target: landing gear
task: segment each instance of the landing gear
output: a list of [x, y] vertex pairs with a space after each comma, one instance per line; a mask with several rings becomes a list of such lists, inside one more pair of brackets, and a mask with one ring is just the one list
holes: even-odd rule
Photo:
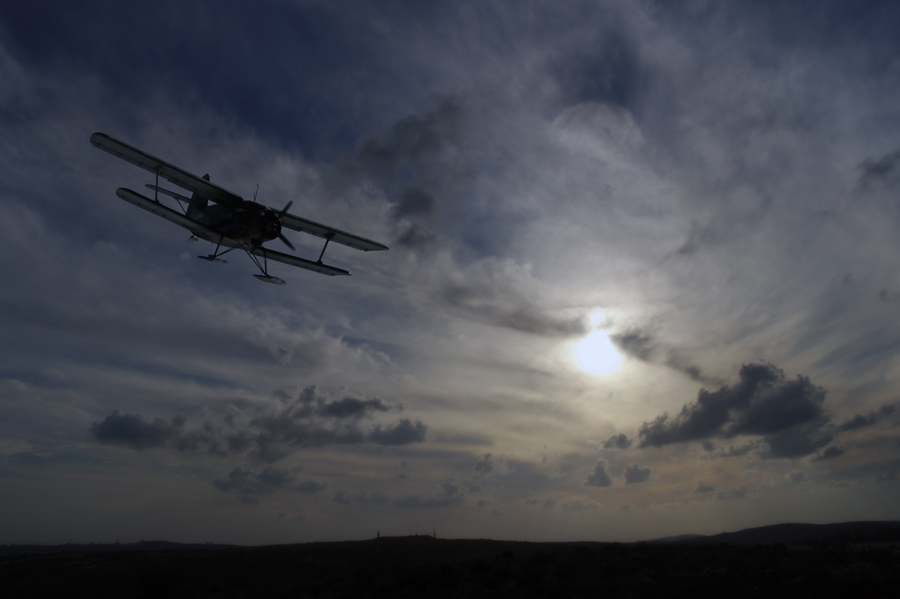
[[254, 277], [261, 281], [282, 286], [286, 284], [286, 282], [280, 278], [268, 275], [267, 270], [267, 260], [264, 248], [259, 248], [263, 250], [263, 258], [262, 262], [252, 253], [245, 248], [244, 248], [248, 255], [254, 263], [262, 272], [262, 274], [255, 274]]
[[[234, 250], [235, 248], [230, 248], [220, 253], [219, 252], [220, 246], [221, 248], [221, 243], [224, 237], [220, 237], [219, 243], [217, 244], [216, 249], [214, 253], [208, 256], [198, 256], [198, 258], [211, 262], [215, 262], [223, 264], [227, 264], [227, 261], [219, 258], [219, 256], [226, 254], [229, 252]], [[195, 242], [197, 239], [192, 236], [192, 238]], [[190, 238], [187, 242], [191, 242]]]
[[280, 278], [272, 276], [256, 274], [254, 277], [264, 282], [283, 286], [287, 283]]

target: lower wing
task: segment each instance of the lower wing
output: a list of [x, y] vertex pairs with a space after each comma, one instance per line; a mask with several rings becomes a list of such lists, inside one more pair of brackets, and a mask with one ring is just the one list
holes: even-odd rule
[[208, 239], [213, 239], [221, 237], [220, 234], [173, 210], [157, 202], [126, 188], [119, 188], [115, 191], [118, 197], [128, 202], [187, 229], [196, 234]]
[[272, 250], [260, 247], [249, 251], [253, 254], [264, 258], [268, 260], [273, 260], [297, 267], [302, 268], [330, 276], [343, 275], [351, 275], [348, 271], [320, 263], [307, 260], [287, 254]]

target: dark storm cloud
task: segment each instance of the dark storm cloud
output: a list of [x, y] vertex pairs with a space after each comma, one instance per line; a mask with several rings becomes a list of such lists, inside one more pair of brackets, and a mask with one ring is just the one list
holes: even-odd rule
[[900, 150], [897, 150], [884, 156], [876, 161], [870, 158], [861, 163], [859, 167], [862, 172], [858, 182], [858, 186], [863, 189], [870, 189], [876, 186], [892, 183], [900, 180], [898, 164], [900, 164]]
[[557, 500], [553, 499], [548, 499], [543, 503], [542, 508], [542, 509], [547, 510], [551, 510], [556, 506], [557, 502]]
[[[287, 147], [301, 147], [305, 154], [327, 159], [355, 144], [360, 129], [385, 111], [385, 101], [393, 106], [407, 101], [412, 91], [428, 94], [421, 86], [397, 86], [397, 77], [385, 75], [386, 64], [401, 68], [410, 76], [428, 77], [431, 66], [404, 55], [405, 46], [393, 46], [374, 22], [386, 16], [383, 8], [375, 19], [362, 4], [349, 11], [339, 7], [279, 2], [259, 2], [250, 10], [240, 3], [217, 3], [213, 10], [206, 0], [162, 0], [152, 8], [104, 0], [88, 0], [78, 6], [61, 4], [48, 11], [43, 4], [24, 4], [5, 8], [0, 16], [4, 42], [32, 68], [42, 70], [58, 67], [71, 73], [89, 69], [98, 83], [114, 86], [119, 103], [123, 105], [169, 89], [253, 129]], [[360, 105], [360, 86], [366, 87], [368, 101]], [[303, 76], [284, 76], [289, 72]]]
[[583, 482], [583, 486], [588, 486], [607, 487], [612, 485], [612, 482], [605, 468], [605, 460], [599, 460]]
[[883, 302], [890, 303], [900, 303], [900, 293], [894, 292], [890, 292], [886, 289], [882, 289], [882, 290], [879, 294], [879, 300]]
[[763, 437], [763, 441], [768, 445], [769, 449], [760, 455], [765, 458], [800, 458], [811, 454], [829, 444], [833, 439], [832, 435], [824, 431], [820, 422], [810, 424], [783, 431], [777, 434]]
[[[455, 98], [447, 98], [435, 109], [421, 116], [412, 115], [397, 122], [386, 139], [370, 138], [363, 142], [355, 153], [342, 159], [332, 177], [336, 178], [335, 183], [350, 182], [363, 178], [369, 179], [390, 187], [411, 175], [416, 179], [425, 179], [434, 174], [428, 170], [434, 166], [428, 163], [446, 149], [459, 144], [464, 124], [464, 113], [461, 102]], [[412, 214], [430, 213], [435, 205], [429, 192], [415, 186], [418, 182], [406, 180], [398, 202], [392, 213], [395, 219]], [[402, 169], [410, 173], [399, 173]]]
[[435, 235], [423, 225], [419, 223], [412, 223], [407, 226], [402, 228], [395, 237], [396, 243], [403, 247], [413, 250], [423, 248], [431, 244], [435, 241]]
[[726, 492], [719, 493], [716, 499], [723, 500], [741, 499], [745, 498], [749, 490], [746, 486], [745, 486]]
[[316, 393], [315, 386], [306, 388], [289, 402], [278, 402], [269, 409], [258, 410], [251, 408], [241, 412], [232, 406], [218, 421], [209, 418], [199, 427], [187, 430], [185, 426], [186, 418], [179, 415], [169, 421], [159, 419], [149, 420], [140, 415], [114, 413], [105, 419], [92, 425], [91, 432], [99, 442], [122, 444], [138, 449], [167, 446], [186, 453], [206, 452], [218, 455], [247, 454], [270, 463], [289, 455], [292, 447], [314, 447], [369, 443], [387, 446], [396, 446], [424, 442], [429, 428], [418, 420], [402, 419], [392, 424], [377, 423], [367, 427], [360, 426], [360, 420], [379, 412], [398, 410], [403, 406], [392, 406], [379, 399], [362, 400], [348, 397], [332, 401]]
[[528, 499], [524, 502], [524, 505], [539, 505], [540, 501], [536, 498], [533, 497]]
[[660, 362], [673, 369], [686, 375], [693, 380], [704, 382], [710, 382], [698, 367], [693, 364], [677, 349], [663, 347], [644, 331], [633, 329], [620, 333], [610, 335], [610, 340], [623, 352], [643, 362], [652, 363]]
[[447, 482], [440, 485], [439, 489], [430, 495], [409, 495], [395, 500], [395, 506], [406, 508], [436, 508], [457, 506], [463, 502], [465, 495], [460, 489], [453, 479], [449, 479]]
[[390, 501], [390, 497], [380, 492], [369, 492], [365, 490], [355, 493], [349, 493], [343, 490], [337, 490], [334, 495], [334, 501], [339, 504], [344, 505], [349, 505], [354, 503], [375, 505], [385, 505]]
[[592, 502], [584, 503], [577, 499], [575, 500], [567, 500], [563, 501], [561, 508], [566, 511], [579, 511], [586, 510], [595, 509], [599, 506], [597, 504]]
[[646, 482], [649, 478], [651, 473], [651, 468], [640, 468], [637, 463], [625, 468], [625, 484], [633, 484]]
[[410, 187], [405, 190], [391, 209], [391, 216], [395, 221], [412, 216], [429, 216], [434, 212], [435, 202], [435, 198], [427, 192], [417, 187]]
[[413, 220], [430, 216], [434, 210], [435, 198], [427, 192], [421, 189], [413, 187], [405, 190], [400, 196], [399, 200], [392, 206], [390, 215], [396, 226], [395, 233], [395, 241], [401, 246], [413, 250], [423, 248], [433, 243], [436, 239], [435, 235], [423, 223]]
[[372, 429], [368, 436], [369, 441], [377, 444], [390, 446], [424, 442], [426, 438], [428, 427], [419, 421], [412, 422], [408, 419], [402, 419], [395, 424], [389, 426], [375, 425]]
[[697, 487], [693, 493], [696, 494], [702, 494], [710, 492], [713, 490], [713, 487], [702, 482], [699, 482]]
[[[584, 102], [597, 102], [636, 111], [643, 73], [636, 42], [623, 33], [624, 23], [619, 22], [615, 27], [609, 25], [601, 30], [593, 42], [563, 54], [550, 61], [550, 70], [559, 87], [562, 102], [567, 105], [578, 104]], [[610, 12], [604, 20], [608, 23], [617, 16]]]
[[[759, 449], [760, 445], [760, 441], [756, 440], [739, 446], [729, 445], [728, 449], [722, 448], [716, 452], [710, 454], [709, 458], [721, 458], [740, 457], [746, 455], [754, 450]], [[704, 442], [704, 446], [708, 451], [712, 451], [714, 448], [711, 443], [708, 448]]]
[[891, 404], [885, 404], [877, 411], [871, 411], [866, 414], [858, 414], [852, 418], [845, 421], [837, 426], [836, 430], [839, 432], [854, 430], [874, 425], [881, 420], [895, 412], [895, 405]]
[[116, 444], [128, 446], [138, 450], [162, 446], [178, 436], [185, 421], [185, 417], [178, 415], [169, 421], [157, 418], [151, 421], [138, 414], [122, 414], [118, 411], [115, 411], [103, 421], [92, 423], [91, 432], [95, 439], [104, 444]]
[[655, 344], [649, 336], [637, 330], [632, 330], [626, 332], [610, 335], [610, 340], [621, 350], [631, 356], [645, 362], [649, 362], [655, 349]]
[[452, 284], [444, 287], [439, 295], [439, 299], [452, 310], [471, 320], [493, 326], [549, 337], [566, 337], [586, 333], [586, 325], [583, 318], [560, 319], [545, 313], [512, 290], [497, 286], [489, 286], [482, 284]]
[[701, 389], [696, 402], [685, 405], [674, 419], [663, 413], [652, 422], [644, 422], [639, 431], [641, 447], [655, 446], [720, 437], [730, 438], [739, 435], [764, 435], [773, 457], [790, 457], [807, 454], [827, 443], [830, 438], [821, 429], [828, 422], [822, 406], [825, 398], [825, 391], [811, 383], [807, 377], [799, 376], [793, 380], [788, 380], [780, 369], [768, 364], [747, 364], [740, 369], [740, 382], [733, 386], [724, 386], [713, 392]]
[[821, 461], [841, 456], [845, 453], [845, 449], [835, 446], [830, 446], [825, 449], [820, 455], [816, 456], [811, 460], [814, 462]]
[[290, 470], [268, 467], [260, 472], [256, 472], [236, 467], [226, 477], [213, 479], [213, 485], [223, 492], [237, 491], [241, 496], [254, 496], [284, 490], [306, 493], [317, 493], [327, 489], [327, 483], [316, 481], [310, 478], [300, 479], [298, 475], [300, 468]]
[[330, 417], [339, 419], [350, 418], [356, 418], [369, 415], [373, 412], [387, 412], [393, 408], [379, 399], [363, 400], [348, 397], [343, 399], [321, 404], [317, 411], [318, 415], [325, 417]]
[[474, 466], [474, 470], [479, 473], [486, 474], [493, 470], [493, 465], [491, 460], [492, 454], [487, 452], [484, 456], [483, 460], [479, 460]]
[[617, 434], [619, 435], [614, 435], [608, 439], [603, 443], [603, 449], [609, 449], [615, 448], [622, 449], [626, 449], [631, 446], [632, 442], [625, 434]]
[[801, 472], [794, 472], [790, 474], [790, 478], [791, 482], [798, 483], [803, 482], [805, 479], [805, 473]]

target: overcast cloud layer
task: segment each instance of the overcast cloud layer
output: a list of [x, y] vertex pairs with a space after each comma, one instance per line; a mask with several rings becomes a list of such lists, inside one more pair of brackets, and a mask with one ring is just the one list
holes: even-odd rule
[[[280, 543], [420, 533], [532, 540], [626, 540], [737, 529], [781, 522], [899, 519], [900, 427], [900, 7], [894, 2], [255, 2], [161, 2], [149, 7], [96, 0], [84, 3], [6, 3], [0, 10], [0, 303], [0, 543], [125, 542], [153, 538], [190, 542]], [[107, 133], [250, 199], [275, 207], [385, 243], [391, 251], [368, 253], [330, 245], [324, 260], [354, 275], [332, 278], [278, 264], [270, 268], [287, 286], [261, 285], [250, 260], [234, 252], [225, 266], [195, 259], [213, 248], [184, 243], [189, 233], [117, 199], [114, 189], [151, 183], [149, 174], [90, 146], [94, 131]], [[580, 367], [573, 350], [585, 339], [600, 339], [621, 361], [601, 374]], [[315, 260], [322, 240], [288, 231], [298, 255]]]

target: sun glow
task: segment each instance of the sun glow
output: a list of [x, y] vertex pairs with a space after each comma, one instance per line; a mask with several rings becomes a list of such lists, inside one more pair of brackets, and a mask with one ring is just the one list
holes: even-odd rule
[[621, 357], [613, 345], [607, 333], [601, 330], [594, 330], [582, 342], [575, 346], [574, 351], [576, 362], [581, 369], [596, 374], [607, 374], [615, 370], [621, 361]]

